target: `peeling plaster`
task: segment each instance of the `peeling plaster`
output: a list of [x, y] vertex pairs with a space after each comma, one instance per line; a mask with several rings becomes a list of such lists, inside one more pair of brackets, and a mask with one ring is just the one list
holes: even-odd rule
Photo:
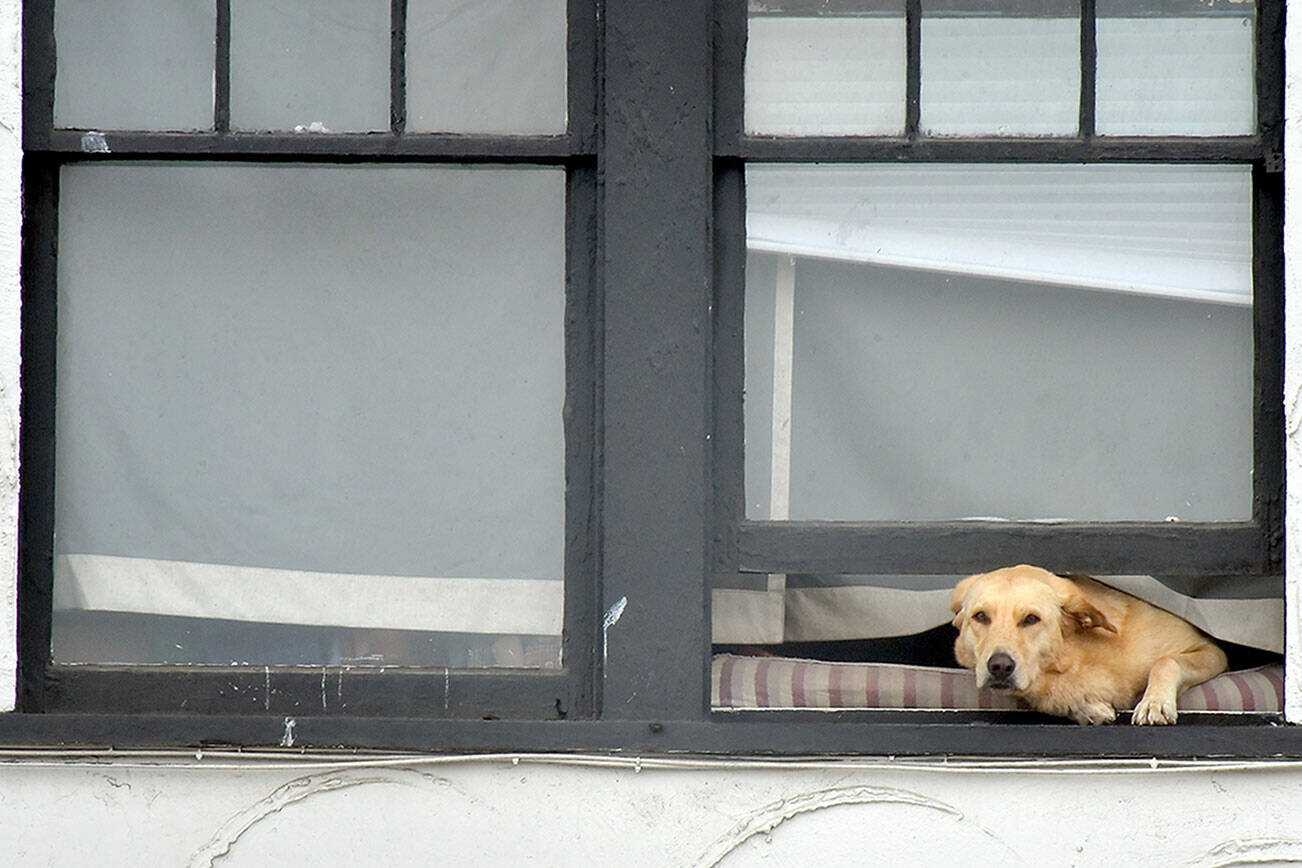
[[264, 820], [295, 804], [322, 794], [365, 785], [386, 784], [425, 789], [433, 787], [455, 787], [447, 779], [410, 769], [408, 768], [346, 770], [298, 778], [279, 787], [269, 795], [229, 818], [206, 843], [193, 853], [188, 864], [192, 868], [209, 868], [228, 854], [244, 835]]
[[[991, 831], [968, 820], [962, 812], [953, 806], [913, 791], [894, 788], [871, 786], [854, 786], [817, 790], [793, 795], [761, 807], [720, 837], [693, 863], [696, 868], [712, 868], [755, 835], [768, 834], [782, 824], [800, 815], [842, 805], [862, 805], [883, 804], [912, 806], [932, 810], [964, 823], [971, 823], [979, 832], [1004, 849], [1008, 849]], [[1009, 850], [1009, 858], [1015, 855]]]
[[1302, 840], [1286, 838], [1261, 837], [1246, 839], [1233, 839], [1217, 845], [1201, 857], [1188, 863], [1197, 868], [1236, 868], [1240, 866], [1260, 865], [1264, 863], [1302, 865]]

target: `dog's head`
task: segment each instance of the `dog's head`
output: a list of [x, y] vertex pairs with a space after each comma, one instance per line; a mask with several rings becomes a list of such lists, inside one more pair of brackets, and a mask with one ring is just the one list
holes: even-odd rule
[[954, 654], [961, 665], [975, 670], [978, 687], [1021, 692], [1028, 689], [1040, 673], [1054, 670], [1067, 640], [1076, 631], [1094, 629], [1117, 631], [1107, 618], [1082, 595], [1076, 584], [1037, 567], [1022, 565], [967, 577], [956, 586], [953, 597], [954, 625], [959, 631]]

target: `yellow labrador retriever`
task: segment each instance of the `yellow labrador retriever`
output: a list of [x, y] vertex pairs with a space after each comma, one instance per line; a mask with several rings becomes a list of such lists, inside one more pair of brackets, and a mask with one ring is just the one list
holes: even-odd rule
[[1022, 565], [968, 577], [956, 586], [953, 597], [954, 625], [960, 630], [954, 649], [959, 664], [975, 670], [977, 686], [1014, 693], [1038, 711], [1069, 717], [1082, 725], [1113, 722], [1118, 709], [1134, 708], [1131, 721], [1136, 724], [1173, 724], [1177, 718], [1176, 702], [1179, 692], [1225, 671], [1226, 654], [1184, 620], [1122, 592], [1085, 577], [1064, 578], [1034, 566]]

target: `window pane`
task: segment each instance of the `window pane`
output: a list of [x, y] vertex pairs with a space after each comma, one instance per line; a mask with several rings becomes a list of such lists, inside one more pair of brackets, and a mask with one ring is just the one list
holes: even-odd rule
[[390, 2], [381, 0], [231, 0], [231, 125], [246, 130], [369, 131], [389, 129], [390, 35]]
[[58, 52], [54, 117], [56, 126], [97, 129], [194, 130], [211, 128], [213, 120], [213, 94], [215, 18], [213, 3], [148, 0], [119, 0], [110, 4], [99, 0], [60, 0], [56, 6], [55, 27]]
[[921, 38], [921, 130], [928, 135], [1072, 135], [1079, 128], [1080, 58], [1079, 4], [1053, 0], [1018, 4], [1015, 13], [970, 12], [974, 4], [950, 0], [924, 1]]
[[756, 134], [804, 135], [902, 134], [905, 122], [905, 21], [902, 3], [861, 0], [862, 14], [818, 17], [764, 12], [778, 4], [751, 4], [745, 72], [745, 121], [747, 132]]
[[101, 164], [64, 167], [61, 181], [54, 650], [59, 659], [113, 662], [365, 663], [455, 665], [556, 665], [562, 614], [564, 457], [564, 171], [559, 169]]
[[747, 502], [753, 519], [940, 520], [968, 518], [1108, 520], [1239, 520], [1251, 516], [1253, 338], [1252, 334], [1250, 168], [1238, 166], [761, 166], [748, 169], [748, 246], [746, 345]]
[[1099, 0], [1097, 28], [1097, 92], [1096, 129], [1102, 135], [1227, 135], [1252, 133], [1255, 127], [1254, 48], [1255, 11], [1252, 3], [1220, 2], [1199, 5], [1158, 0]]
[[566, 0], [408, 0], [407, 65], [408, 129], [415, 131], [514, 134], [559, 134], [565, 132], [567, 116]]

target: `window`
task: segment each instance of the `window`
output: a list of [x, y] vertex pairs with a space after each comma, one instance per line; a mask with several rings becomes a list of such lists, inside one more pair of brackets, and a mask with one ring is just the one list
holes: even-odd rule
[[1281, 281], [1276, 85], [1265, 69], [1273, 50], [1252, 35], [1269, 33], [1272, 11], [1239, 4], [922, 1], [918, 3], [749, 3], [744, 97], [733, 110], [735, 152], [745, 161], [746, 256], [741, 341], [731, 344], [733, 389], [722, 399], [747, 446], [730, 482], [729, 524], [738, 532], [738, 571], [717, 581], [714, 616], [716, 642], [765, 644], [893, 638], [936, 628], [948, 621], [947, 592], [962, 575], [1021, 561], [1105, 577], [1139, 596], [1177, 598], [1189, 618], [1224, 641], [1282, 653], [1280, 353]]
[[[784, 617], [773, 596], [797, 575], [938, 577], [1017, 559], [1095, 570], [1276, 575], [1281, 541], [1281, 7], [1265, 3], [1254, 20], [1252, 121], [1232, 98], [1210, 129], [1132, 131], [1153, 95], [1113, 81], [1106, 5], [1029, 4], [1012, 15], [974, 16], [951, 6], [687, 1], [673, 4], [480, 2], [122, 4], [109, 15], [96, 3], [25, 3], [25, 201], [19, 714], [0, 716], [0, 734], [16, 743], [224, 744], [460, 750], [1129, 754], [1288, 752], [1289, 728], [1188, 725], [1170, 731], [968, 726], [969, 718], [889, 713], [714, 713], [710, 706], [711, 622], [750, 605], [753, 624]], [[928, 309], [907, 311], [908, 290], [878, 278], [926, 275], [956, 330], [1048, 285], [1059, 304], [1157, 305], [1170, 299], [1102, 286], [1139, 262], [1164, 292], [1188, 291], [1187, 247], [1136, 244], [1128, 259], [1095, 256], [1090, 239], [1148, 227], [1153, 210], [1186, 219], [1188, 172], [1217, 191], [1196, 212], [1217, 228], [1215, 304], [1235, 328], [1202, 370], [1252, 419], [1195, 432], [1189, 447], [1225, 454], [1197, 520], [1164, 521], [1188, 473], [1135, 512], [1124, 494], [1058, 523], [1053, 501], [970, 506], [946, 495], [902, 506], [898, 491], [822, 501], [822, 478], [855, 478], [835, 437], [809, 452], [803, 429], [778, 444], [772, 423], [786, 401], [860, 412], [801, 379], [806, 334], [879, 320], [851, 289], [872, 282], [899, 320], [882, 339], [899, 342]], [[836, 235], [837, 256], [803, 247], [828, 219], [854, 229], [820, 191], [888, 190], [881, 207], [909, 197], [916, 236], [896, 238], [892, 262], [862, 261], [863, 237]], [[961, 257], [962, 232], [935, 238], [966, 190], [967, 219], [1025, 220], [1024, 242], [977, 269]], [[990, 40], [1022, 47], [1033, 30], [1058, 63], [1049, 83], [1017, 80], [1031, 65], [990, 63], [980, 112], [960, 68]], [[1066, 194], [1078, 232], [1047, 253], [1032, 218]], [[1120, 188], [1150, 209], [1099, 209], [1084, 194]], [[1192, 342], [1203, 322], [1126, 319]], [[1161, 372], [1203, 390], [1200, 371]], [[1185, 123], [1178, 95], [1161, 123]], [[785, 399], [775, 370], [794, 370]], [[903, 363], [879, 377], [915, 376]]]
[[[28, 622], [25, 707], [59, 710], [290, 710], [370, 714], [410, 709], [411, 689], [439, 694], [428, 714], [548, 717], [580, 712], [589, 678], [583, 643], [565, 645], [566, 617], [575, 620], [594, 584], [584, 565], [592, 441], [590, 273], [592, 22], [579, 8], [568, 28], [564, 2], [254, 3], [95, 3], [29, 4], [32, 26], [52, 31], [59, 54], [35, 59], [46, 78], [27, 175], [32, 231], [55, 243], [30, 260], [29, 321], [44, 325], [25, 367], [28, 421], [53, 423], [43, 462], [30, 462], [24, 516], [29, 581], [50, 602]], [[412, 687], [373, 690], [388, 672]]]

